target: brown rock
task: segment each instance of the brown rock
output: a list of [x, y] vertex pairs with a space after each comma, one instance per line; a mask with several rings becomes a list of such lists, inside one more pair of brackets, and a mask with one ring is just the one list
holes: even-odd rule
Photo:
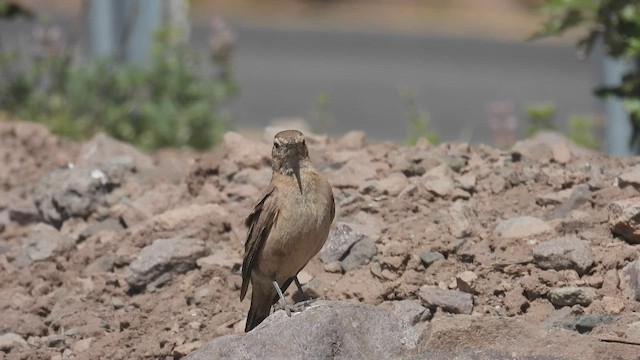
[[636, 197], [628, 199], [621, 200], [611, 203], [608, 208], [609, 212], [609, 225], [612, 232], [619, 235], [628, 242], [632, 244], [640, 244], [640, 197]]
[[508, 316], [513, 316], [520, 315], [526, 312], [530, 305], [529, 301], [527, 299], [523, 294], [523, 288], [517, 286], [512, 289], [506, 292], [505, 296], [503, 300], [504, 305], [506, 312]]
[[366, 134], [362, 131], [351, 131], [347, 133], [337, 141], [337, 146], [343, 149], [359, 149], [365, 146]]
[[258, 168], [270, 164], [271, 144], [267, 144], [259, 142], [252, 141], [235, 132], [228, 132], [224, 134], [223, 143], [223, 151], [225, 160], [236, 165], [240, 169], [247, 167]]
[[426, 286], [420, 287], [419, 295], [424, 306], [433, 310], [440, 308], [445, 311], [456, 314], [471, 314], [473, 310], [473, 296], [470, 294], [455, 290], [447, 290]]
[[93, 343], [94, 338], [90, 337], [88, 338], [82, 339], [73, 344], [72, 348], [75, 354], [76, 353], [82, 353], [88, 351], [91, 347], [92, 341]]
[[27, 342], [19, 335], [14, 333], [8, 333], [0, 335], [0, 351], [7, 353], [7, 352], [11, 352], [12, 349], [17, 346], [27, 346]]
[[456, 282], [458, 290], [468, 293], [472, 294], [476, 294], [476, 284], [478, 277], [474, 272], [470, 271], [464, 271], [456, 276]]
[[468, 203], [460, 201], [456, 201], [449, 207], [448, 214], [449, 217], [448, 222], [449, 231], [451, 235], [457, 238], [462, 238], [473, 234], [474, 230], [473, 224], [474, 224], [477, 217], [474, 210]]
[[98, 133], [90, 140], [82, 145], [77, 160], [77, 164], [82, 165], [92, 165], [105, 163], [119, 159], [119, 161], [131, 161], [134, 165], [137, 171], [142, 172], [151, 170], [154, 166], [153, 160], [147, 155], [141, 152], [133, 146], [127, 143], [115, 139], [104, 133]]
[[633, 187], [637, 190], [640, 190], [640, 169], [634, 169], [634, 170], [626, 172], [620, 175], [618, 179], [618, 185], [622, 188], [629, 186]]
[[495, 229], [496, 236], [497, 235], [504, 238], [517, 239], [532, 237], [546, 233], [551, 231], [551, 227], [544, 222], [544, 221], [534, 217], [526, 216], [522, 216], [520, 217], [512, 218], [499, 223]]
[[533, 254], [534, 260], [539, 267], [543, 269], [553, 269], [557, 270], [572, 269], [576, 271], [580, 274], [584, 274], [592, 265], [594, 261], [591, 248], [587, 242], [573, 237], [562, 237], [538, 245], [533, 248]]
[[570, 162], [572, 154], [570, 149], [566, 142], [556, 142], [551, 145], [552, 155], [554, 161], [560, 164], [566, 164]]
[[207, 255], [208, 249], [204, 247], [204, 242], [198, 239], [182, 238], [176, 238], [172, 239], [157, 239], [150, 245], [142, 249], [136, 260], [129, 265], [129, 271], [127, 275], [127, 282], [133, 287], [140, 287], [150, 283], [167, 272], [178, 273], [182, 273], [187, 271], [196, 267], [196, 260]]
[[364, 181], [375, 178], [376, 174], [375, 168], [370, 160], [366, 158], [362, 159], [350, 159], [336, 170], [332, 169], [326, 171], [326, 175], [331, 181], [332, 186], [339, 188], [358, 188]]
[[398, 196], [405, 187], [409, 185], [409, 181], [405, 175], [401, 173], [393, 173], [388, 176], [378, 181], [375, 186], [376, 192], [382, 194], [388, 195], [393, 197]]

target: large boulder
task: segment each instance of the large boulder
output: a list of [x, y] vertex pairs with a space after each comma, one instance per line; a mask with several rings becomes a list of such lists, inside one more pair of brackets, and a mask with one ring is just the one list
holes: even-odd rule
[[386, 359], [406, 357], [418, 342], [420, 333], [405, 322], [386, 310], [371, 305], [347, 302], [317, 301], [300, 313], [287, 317], [284, 311], [278, 311], [269, 317], [257, 328], [245, 335], [229, 335], [217, 338], [185, 358], [191, 360], [220, 359], [341, 359]]

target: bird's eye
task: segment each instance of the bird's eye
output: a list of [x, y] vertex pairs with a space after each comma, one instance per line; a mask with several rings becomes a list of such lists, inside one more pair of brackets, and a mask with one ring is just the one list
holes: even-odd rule
[[274, 147], [275, 149], [279, 149], [280, 145], [279, 143], [274, 142]]
[[306, 139], [303, 139], [302, 144], [302, 145], [306, 145], [305, 140]]

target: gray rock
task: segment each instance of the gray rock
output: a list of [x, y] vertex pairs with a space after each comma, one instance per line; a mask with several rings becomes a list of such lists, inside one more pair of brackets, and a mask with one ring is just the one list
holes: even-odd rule
[[186, 238], [175, 238], [171, 239], [160, 239], [156, 240], [150, 245], [142, 249], [136, 259], [129, 266], [129, 271], [126, 278], [128, 283], [133, 287], [141, 287], [152, 282], [166, 273], [183, 273], [196, 267], [196, 260], [207, 255], [208, 251], [203, 241], [198, 239]]
[[524, 238], [540, 235], [551, 231], [551, 227], [542, 220], [534, 217], [526, 216], [512, 218], [501, 222], [496, 226], [495, 232], [498, 236], [511, 239]]
[[345, 273], [357, 268], [369, 262], [373, 256], [375, 256], [377, 252], [377, 248], [375, 242], [367, 238], [364, 238], [353, 245], [350, 250], [347, 256], [341, 262], [341, 267]]
[[438, 252], [426, 252], [428, 253], [424, 253], [419, 256], [421, 260], [425, 267], [429, 266], [436, 261], [445, 259], [444, 255], [442, 253]]
[[125, 165], [117, 164], [111, 164], [98, 167], [94, 166], [89, 167], [79, 166], [56, 170], [41, 179], [34, 192], [34, 202], [42, 219], [60, 229], [63, 222], [72, 217], [86, 218], [100, 206], [106, 203], [106, 195], [114, 188], [120, 185], [131, 169]]
[[564, 200], [561, 204], [556, 207], [553, 212], [549, 218], [552, 219], [564, 218], [573, 210], [590, 201], [592, 197], [592, 193], [589, 189], [589, 186], [585, 184], [581, 184], [572, 189], [570, 194], [568, 198]]
[[414, 300], [404, 299], [406, 300], [390, 301], [381, 304], [382, 307], [387, 307], [398, 317], [411, 325], [415, 325], [421, 322], [423, 322], [430, 318], [432, 314], [430, 309], [423, 306], [418, 302]]
[[2, 313], [2, 321], [0, 321], [0, 334], [7, 333], [16, 333], [20, 335], [25, 339], [34, 336], [43, 336], [47, 334], [49, 329], [47, 327], [44, 322], [44, 318], [31, 313], [25, 313], [18, 310], [14, 310], [5, 308]]
[[627, 328], [625, 332], [625, 337], [633, 341], [640, 341], [640, 321], [637, 321], [627, 325]]
[[334, 228], [332, 228], [325, 244], [320, 252], [319, 257], [324, 264], [344, 259], [352, 246], [357, 242], [364, 238], [364, 235], [359, 233], [352, 229], [352, 227], [344, 223], [340, 223]]
[[172, 272], [164, 272], [159, 276], [157, 277], [152, 281], [146, 284], [145, 289], [145, 291], [150, 293], [156, 291], [156, 289], [160, 288], [167, 284], [171, 281], [172, 277]]
[[80, 233], [77, 240], [79, 242], [84, 240], [101, 232], [118, 232], [124, 229], [121, 223], [116, 219], [110, 218], [103, 221], [93, 224], [89, 226]]
[[636, 167], [636, 168], [630, 171], [624, 173], [619, 176], [618, 180], [618, 184], [620, 188], [625, 188], [623, 187], [631, 186], [637, 190], [640, 190], [640, 169]]
[[115, 260], [113, 255], [108, 254], [99, 257], [94, 260], [86, 267], [85, 266], [84, 272], [86, 275], [90, 275], [108, 272], [112, 271], [114, 267]]
[[70, 250], [73, 246], [73, 241], [62, 234], [52, 226], [42, 223], [38, 223], [33, 229], [26, 241], [23, 250], [23, 259], [26, 260], [26, 265], [31, 262], [49, 260]]
[[565, 189], [559, 191], [547, 193], [548, 194], [539, 194], [536, 198], [536, 204], [541, 206], [554, 205], [558, 205], [568, 200], [570, 197], [573, 191], [572, 189]]
[[514, 144], [511, 150], [513, 155], [518, 155], [525, 158], [536, 161], [540, 163], [549, 163], [553, 157], [553, 153], [550, 145], [542, 141], [532, 138], [528, 138], [530, 139], [520, 140]]
[[635, 198], [625, 199], [611, 203], [608, 208], [609, 214], [609, 225], [613, 233], [620, 235], [623, 239], [632, 244], [640, 244], [640, 197], [633, 197]]
[[113, 305], [115, 309], [119, 309], [124, 308], [125, 304], [123, 299], [121, 297], [117, 297], [115, 296], [111, 298], [112, 304]]
[[440, 308], [445, 311], [456, 314], [471, 314], [473, 310], [473, 297], [471, 294], [462, 292], [457, 290], [448, 290], [426, 286], [422, 286], [418, 294], [421, 299], [424, 306], [433, 310]]
[[44, 339], [47, 346], [51, 348], [56, 348], [60, 350], [64, 349], [66, 347], [66, 343], [64, 335], [58, 334], [54, 334], [48, 336]]
[[32, 202], [21, 202], [23, 203], [14, 204], [10, 205], [8, 209], [8, 217], [10, 221], [14, 221], [21, 225], [26, 225], [31, 223], [35, 223], [40, 221], [40, 216], [38, 210]]
[[589, 332], [594, 328], [601, 325], [605, 325], [613, 323], [618, 315], [598, 313], [585, 314], [581, 307], [564, 307], [551, 314], [551, 316], [545, 321], [545, 325], [549, 328], [558, 327], [579, 332], [583, 334]]
[[583, 315], [583, 311], [581, 307], [576, 307], [577, 309], [570, 307], [566, 306], [558, 309], [552, 312], [544, 322], [544, 326], [549, 329], [558, 327], [565, 328], [569, 328], [566, 324], [573, 324], [575, 330], [575, 322], [579, 315]]
[[454, 188], [454, 183], [449, 177], [441, 175], [431, 175], [428, 173], [422, 176], [424, 181], [423, 184], [425, 190], [437, 196], [442, 198], [446, 197], [453, 192]]
[[390, 166], [392, 171], [398, 171], [402, 172], [405, 176], [409, 177], [416, 176], [422, 176], [425, 172], [425, 167], [421, 164], [419, 159], [417, 160], [413, 160], [407, 157], [406, 153], [402, 153], [397, 151], [392, 151], [387, 154], [387, 160]]
[[8, 211], [7, 209], [0, 211], [0, 233], [4, 232], [4, 231], [6, 227], [9, 223], [10, 222], [9, 218]]
[[[327, 288], [327, 284], [318, 278], [314, 278], [306, 284], [303, 285], [303, 290], [305, 295], [310, 298], [315, 299], [322, 297], [325, 293]], [[304, 300], [299, 292], [294, 293], [294, 298], [297, 301], [302, 301]]]
[[449, 231], [451, 235], [457, 238], [462, 238], [470, 235], [474, 232], [473, 226], [476, 215], [473, 209], [467, 203], [460, 201], [456, 201], [449, 207], [448, 214], [449, 219], [448, 221]]
[[471, 192], [475, 191], [476, 184], [477, 180], [475, 175], [471, 173], [467, 173], [463, 175], [459, 175], [455, 180], [455, 182], [456, 186], [467, 191]]
[[96, 165], [108, 163], [115, 163], [117, 162], [130, 164], [137, 172], [149, 170], [153, 168], [154, 164], [153, 160], [150, 156], [143, 153], [130, 144], [114, 139], [103, 133], [98, 133], [91, 139], [83, 144], [80, 150], [80, 154], [78, 157], [78, 164], [85, 165]]
[[617, 317], [616, 315], [610, 314], [594, 313], [589, 314], [584, 314], [578, 317], [573, 326], [575, 330], [582, 334], [588, 333], [593, 329], [599, 326], [603, 325], [607, 325], [613, 323]]
[[564, 287], [552, 289], [548, 294], [548, 298], [551, 303], [556, 306], [570, 306], [577, 305], [588, 306], [593, 301], [594, 293], [591, 289], [572, 286]]
[[539, 267], [543, 269], [552, 269], [557, 270], [572, 269], [580, 274], [584, 274], [592, 266], [594, 261], [590, 245], [585, 241], [580, 240], [574, 237], [562, 237], [538, 245], [533, 248], [533, 254], [534, 260]]
[[220, 249], [220, 251], [214, 251], [214, 253], [206, 257], [201, 258], [197, 260], [197, 265], [199, 268], [212, 267], [222, 267], [232, 269], [237, 265], [242, 264], [242, 259], [232, 255], [232, 251], [223, 251], [227, 249]]
[[376, 176], [375, 164], [369, 159], [360, 156], [349, 160], [337, 169], [329, 169], [326, 173], [327, 177], [331, 179], [332, 186], [339, 188], [358, 188], [364, 181], [375, 178]]
[[10, 352], [15, 346], [27, 346], [27, 342], [19, 335], [14, 333], [8, 333], [0, 335], [0, 351], [6, 352]]
[[192, 298], [195, 305], [198, 305], [208, 298], [212, 296], [212, 291], [209, 286], [204, 286], [195, 291]]
[[406, 323], [389, 312], [372, 305], [358, 303], [317, 301], [310, 307], [291, 317], [287, 317], [284, 311], [278, 311], [271, 315], [257, 328], [245, 335], [229, 335], [217, 338], [210, 342], [200, 349], [188, 355], [185, 359], [191, 360], [220, 359], [224, 358], [241, 359], [379, 359], [404, 358], [416, 347], [420, 333]]
[[401, 191], [409, 185], [409, 182], [407, 178], [403, 173], [398, 172], [396, 173], [391, 173], [386, 177], [382, 179], [375, 182], [374, 191], [375, 194], [382, 194], [391, 196], [395, 197], [399, 195]]
[[629, 299], [637, 301], [640, 301], [640, 260], [635, 260], [623, 268], [621, 272], [621, 282], [623, 282], [622, 287], [627, 289]]

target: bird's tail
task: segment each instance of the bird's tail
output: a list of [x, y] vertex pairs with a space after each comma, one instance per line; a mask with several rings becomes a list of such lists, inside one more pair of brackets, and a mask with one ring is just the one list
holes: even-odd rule
[[252, 294], [250, 309], [248, 313], [245, 329], [247, 333], [260, 324], [265, 318], [269, 316], [274, 296], [277, 296], [275, 290], [269, 282], [268, 286], [258, 286], [254, 283]]

